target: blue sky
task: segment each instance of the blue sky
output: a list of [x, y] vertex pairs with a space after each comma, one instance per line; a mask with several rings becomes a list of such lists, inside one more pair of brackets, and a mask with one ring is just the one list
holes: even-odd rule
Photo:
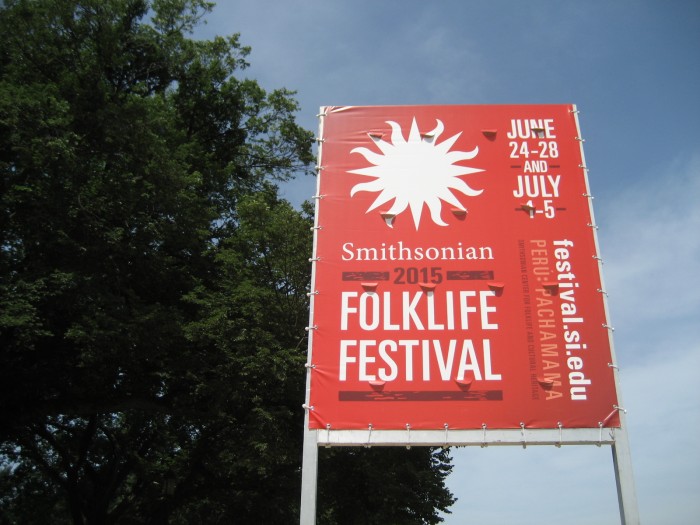
[[[295, 90], [302, 107], [298, 121], [316, 131], [319, 105], [574, 103], [578, 106], [602, 255], [621, 381], [622, 401], [627, 414], [641, 522], [683, 525], [700, 521], [700, 393], [700, 121], [700, 3], [691, 0], [671, 2], [641, 0], [531, 1], [505, 0], [404, 1], [260, 0], [252, 1], [220, 1], [199, 36], [240, 32], [242, 44], [252, 46], [251, 67], [244, 73], [267, 89], [283, 87]], [[459, 499], [445, 524], [536, 524], [553, 518], [571, 524], [613, 524], [620, 523], [610, 447], [454, 449], [455, 469], [447, 484]], [[296, 204], [314, 194], [315, 179], [303, 177], [283, 187], [286, 197]]]

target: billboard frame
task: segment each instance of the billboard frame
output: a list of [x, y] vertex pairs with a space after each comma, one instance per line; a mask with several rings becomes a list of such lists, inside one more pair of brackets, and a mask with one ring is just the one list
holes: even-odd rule
[[[528, 429], [524, 427], [517, 429], [448, 430], [443, 431], [427, 430], [372, 430], [308, 430], [308, 422], [305, 427], [303, 453], [300, 525], [315, 525], [316, 521], [318, 454], [318, 447], [371, 446], [431, 446], [438, 447], [461, 446], [478, 446], [482, 448], [493, 446], [552, 446], [557, 447], [582, 445], [611, 446], [621, 525], [638, 525], [640, 521], [624, 409], [620, 409], [621, 428], [608, 428], [601, 426], [597, 429]], [[308, 408], [305, 415], [308, 420]]]
[[[318, 232], [321, 228], [318, 222], [319, 201], [323, 198], [321, 191], [322, 152], [324, 139], [324, 117], [329, 106], [322, 106], [318, 115], [319, 123], [317, 181], [315, 222], [312, 228], [314, 235], [314, 253], [310, 259], [312, 266], [308, 335], [307, 376], [305, 402], [302, 406], [305, 410], [300, 525], [314, 525], [316, 521], [316, 506], [318, 459], [318, 447], [377, 446], [423, 446], [438, 447], [461, 446], [479, 446], [483, 448], [491, 446], [552, 446], [556, 447], [578, 445], [611, 446], [621, 523], [625, 525], [639, 523], [639, 516], [626, 421], [626, 412], [622, 405], [619, 383], [619, 376], [612, 335], [613, 328], [608, 324], [609, 312], [601, 268], [602, 260], [597, 256], [602, 299], [606, 323], [604, 327], [609, 329], [609, 346], [614, 385], [618, 403], [603, 421], [598, 422], [598, 428], [564, 428], [560, 422], [556, 428], [528, 428], [522, 421], [519, 428], [489, 428], [483, 423], [481, 429], [450, 429], [446, 423], [443, 430], [412, 429], [408, 423], [405, 430], [375, 429], [370, 422], [367, 429], [333, 429], [329, 423], [325, 429], [310, 429], [310, 414], [315, 408], [310, 405], [311, 393], [311, 375], [315, 366], [312, 359], [314, 330], [314, 307], [317, 258], [316, 252]], [[577, 108], [571, 104], [571, 111], [574, 115], [577, 138], [580, 142], [581, 165], [588, 199], [595, 254], [600, 253], [592, 205], [592, 196], [589, 189], [588, 170], [584, 155]], [[619, 419], [619, 426], [605, 426], [614, 415]]]

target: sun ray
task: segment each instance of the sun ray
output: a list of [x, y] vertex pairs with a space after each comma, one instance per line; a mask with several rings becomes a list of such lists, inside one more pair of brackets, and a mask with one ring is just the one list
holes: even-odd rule
[[376, 170], [376, 166], [371, 166], [373, 167], [368, 167], [349, 171], [349, 173], [353, 173], [355, 174], [369, 176], [373, 177], [377, 177]]
[[416, 119], [414, 118], [411, 127], [407, 143], [421, 143], [421, 138]]
[[436, 126], [428, 135], [432, 136], [432, 142], [435, 143], [444, 130], [444, 125], [441, 121], [436, 119], [437, 124]]
[[373, 210], [390, 201], [396, 197], [390, 192], [384, 189], [368, 209], [368, 212]]
[[422, 213], [423, 206], [425, 202], [424, 200], [411, 200], [408, 204], [411, 210], [412, 215], [416, 229], [417, 231], [419, 226]]
[[445, 173], [451, 177], [455, 177], [480, 172], [485, 170], [466, 167], [466, 166], [452, 165], [445, 169]]
[[452, 163], [464, 160], [470, 160], [474, 158], [478, 153], [478, 147], [470, 152], [461, 152], [457, 151], [446, 153], [446, 160], [450, 163]]
[[452, 192], [446, 189], [437, 196], [446, 202], [451, 205], [458, 208], [458, 209], [465, 210], [465, 208]]
[[367, 148], [363, 147], [359, 147], [352, 150], [351, 149], [351, 153], [359, 153], [364, 156], [367, 161], [376, 166], [382, 163], [382, 159], [385, 157], [377, 153], [373, 152]]
[[425, 200], [427, 205], [432, 219], [435, 223], [441, 226], [447, 226], [440, 216], [441, 212], [442, 205], [439, 198], [436, 197]]
[[390, 155], [396, 150], [395, 146], [389, 142], [385, 141], [381, 138], [377, 139], [373, 138], [374, 143], [376, 144], [384, 156]]
[[396, 148], [396, 146], [405, 145], [406, 141], [404, 140], [400, 126], [398, 123], [391, 121], [386, 122], [391, 126], [392, 130], [392, 134], [391, 139], [392, 143]]
[[[451, 148], [461, 135], [461, 132], [447, 139], [438, 145], [436, 147], [436, 151], [443, 154], [447, 154], [448, 150]], [[460, 152], [452, 152], [455, 153], [462, 153]]]
[[469, 196], [477, 196], [481, 194], [484, 190], [475, 190], [468, 186], [463, 180], [456, 178], [449, 181], [448, 187]]
[[409, 204], [409, 200], [400, 198], [397, 197], [396, 201], [392, 206], [386, 213], [391, 214], [397, 215], [405, 210]]
[[354, 196], [356, 192], [364, 191], [368, 191], [373, 192], [382, 191], [383, 188], [380, 179], [376, 179], [376, 180], [368, 182], [358, 184], [353, 187], [351, 191], [351, 196]]

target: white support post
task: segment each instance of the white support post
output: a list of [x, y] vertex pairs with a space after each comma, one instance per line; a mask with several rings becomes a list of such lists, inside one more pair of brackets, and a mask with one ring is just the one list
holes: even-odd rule
[[318, 457], [317, 430], [308, 430], [308, 423], [304, 432], [302, 475], [301, 505], [300, 510], [300, 525], [315, 525], [316, 521], [316, 505], [317, 483]]
[[[319, 218], [320, 182], [320, 175], [317, 180], [314, 227], [311, 229], [314, 233], [313, 248], [311, 276], [311, 286], [309, 310], [308, 345], [308, 350], [306, 366], [307, 370], [305, 401], [304, 436], [302, 466], [302, 479], [300, 513], [300, 525], [315, 525], [316, 517], [318, 458], [318, 431], [309, 429], [310, 411], [314, 409], [310, 404], [311, 382], [311, 376], [314, 366], [312, 356], [312, 346], [314, 327], [314, 314], [315, 296], [316, 270], [318, 258], [316, 253], [318, 234], [320, 229]], [[325, 108], [321, 106], [319, 116], [318, 156], [317, 168], [321, 170], [323, 134], [323, 118], [325, 114]]]
[[624, 411], [620, 410], [621, 429], [616, 430], [615, 441], [612, 447], [612, 452], [616, 481], [621, 522], [622, 525], [640, 525], [640, 520], [634, 478], [628, 436], [626, 430], [626, 421]]

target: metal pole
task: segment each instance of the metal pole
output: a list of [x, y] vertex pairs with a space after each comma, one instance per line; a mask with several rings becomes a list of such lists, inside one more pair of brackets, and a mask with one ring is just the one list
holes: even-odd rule
[[616, 431], [615, 443], [612, 446], [612, 452], [618, 496], [618, 500], [621, 522], [622, 525], [639, 525], [640, 521], [629, 443], [628, 436], [626, 430], [626, 419], [623, 409], [620, 413], [621, 428]]
[[[310, 405], [311, 381], [311, 373], [314, 367], [312, 358], [314, 315], [316, 272], [316, 264], [314, 263], [311, 270], [311, 288], [309, 310], [307, 369], [305, 402], [304, 435], [302, 466], [302, 481], [300, 515], [300, 525], [315, 525], [316, 517], [318, 457], [318, 438], [317, 431], [309, 429], [309, 411], [313, 409]], [[317, 181], [314, 226], [313, 255], [311, 261], [316, 260], [316, 251], [319, 226], [320, 172]], [[323, 135], [323, 118], [325, 114], [325, 107], [321, 107], [319, 112], [318, 158], [317, 165], [321, 166]]]
[[318, 468], [318, 457], [317, 430], [308, 430], [308, 412], [307, 412], [305, 425], [303, 451], [302, 478], [301, 503], [300, 514], [300, 525], [315, 525], [316, 519], [317, 472]]

